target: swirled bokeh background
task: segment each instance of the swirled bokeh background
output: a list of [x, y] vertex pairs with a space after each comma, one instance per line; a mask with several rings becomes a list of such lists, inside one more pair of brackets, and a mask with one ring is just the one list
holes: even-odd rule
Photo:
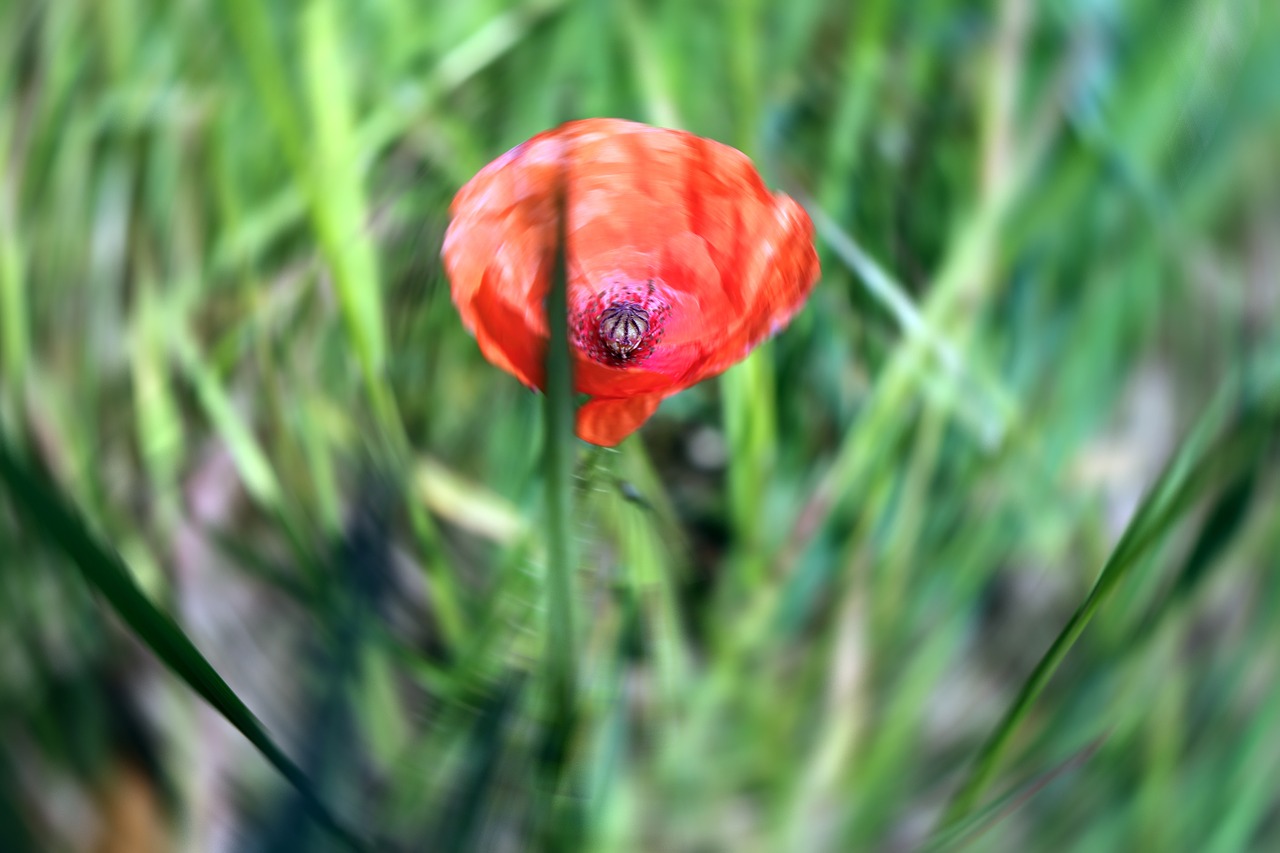
[[[213, 0], [6, 0], [0, 17], [0, 850], [553, 850], [1263, 850], [1280, 848], [1280, 456], [1280, 5], [1268, 0], [778, 0], [476, 0], [464, 3]], [[824, 274], [807, 307], [782, 334], [726, 375], [667, 400], [651, 422], [615, 452], [572, 445], [573, 694], [567, 707], [545, 689], [547, 529], [542, 399], [484, 361], [453, 311], [438, 255], [453, 192], [494, 156], [564, 119], [605, 114], [687, 129], [738, 147], [812, 212]]]

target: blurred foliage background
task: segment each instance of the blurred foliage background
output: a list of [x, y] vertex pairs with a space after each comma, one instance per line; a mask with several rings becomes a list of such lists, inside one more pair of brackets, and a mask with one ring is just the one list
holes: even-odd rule
[[[576, 849], [609, 850], [1236, 850], [1280, 848], [1280, 527], [1276, 443], [1280, 396], [1280, 5], [1264, 0], [858, 0], [599, 0], [498, 3], [7, 0], [0, 7], [0, 846], [7, 850]], [[564, 118], [607, 114], [684, 128], [738, 146], [815, 217], [824, 278], [792, 327], [728, 374], [668, 400], [652, 422], [615, 452], [576, 445], [573, 526], [578, 692], [571, 709], [548, 704], [542, 669], [547, 536], [541, 400], [483, 361], [455, 315], [437, 258], [453, 192], [492, 157]]]

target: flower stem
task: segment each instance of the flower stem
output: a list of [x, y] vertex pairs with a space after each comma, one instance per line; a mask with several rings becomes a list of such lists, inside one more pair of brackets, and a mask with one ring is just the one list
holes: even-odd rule
[[545, 408], [546, 420], [546, 478], [547, 550], [546, 599], [547, 629], [546, 666], [553, 708], [559, 716], [572, 710], [575, 690], [573, 597], [572, 588], [573, 561], [569, 523], [570, 514], [574, 407], [572, 369], [568, 340], [566, 238], [566, 187], [562, 179], [557, 198], [557, 240], [550, 292], [547, 307], [550, 336], [547, 355]]

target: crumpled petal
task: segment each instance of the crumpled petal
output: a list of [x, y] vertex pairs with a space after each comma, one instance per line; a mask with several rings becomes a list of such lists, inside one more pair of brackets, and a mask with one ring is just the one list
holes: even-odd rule
[[594, 398], [578, 408], [576, 418], [576, 433], [579, 438], [597, 445], [610, 447], [616, 445], [642, 425], [657, 410], [663, 395], [654, 394], [619, 398]]
[[[575, 390], [593, 397], [579, 412], [579, 436], [596, 443], [615, 444], [647, 419], [661, 399], [728, 368], [787, 323], [799, 309], [819, 276], [811, 222], [800, 206], [784, 195], [771, 193], [747, 157], [732, 148], [691, 134], [614, 119], [587, 119], [549, 130], [512, 149], [481, 170], [455, 197], [443, 252], [453, 297], [465, 327], [475, 335], [485, 358], [531, 387], [542, 388], [548, 327], [544, 313], [557, 234], [555, 195], [558, 181], [565, 180], [568, 203], [566, 222], [569, 302], [575, 325]], [[636, 287], [647, 287], [645, 310], [658, 312], [635, 356], [619, 356], [591, 335], [593, 316], [621, 299], [636, 304]]]
[[504, 295], [500, 283], [495, 280], [500, 274], [491, 268], [483, 274], [481, 284], [467, 304], [467, 312], [460, 312], [474, 317], [474, 333], [482, 352], [489, 361], [514, 376], [528, 387], [542, 389], [544, 385], [547, 334], [532, 327], [528, 313], [511, 304]]

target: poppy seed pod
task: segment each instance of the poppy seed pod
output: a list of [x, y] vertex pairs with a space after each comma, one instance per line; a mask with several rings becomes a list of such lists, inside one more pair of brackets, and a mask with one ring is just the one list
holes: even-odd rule
[[613, 119], [587, 119], [547, 131], [514, 148], [481, 170], [455, 197], [442, 252], [455, 306], [487, 359], [531, 387], [542, 389], [548, 328], [545, 310], [557, 239], [557, 183], [565, 186], [569, 325], [576, 391], [591, 398], [578, 409], [576, 431], [581, 439], [612, 447], [640, 426], [666, 397], [729, 368], [792, 319], [813, 287], [819, 271], [810, 218], [792, 198], [769, 191], [747, 157], [731, 147], [684, 132]]

